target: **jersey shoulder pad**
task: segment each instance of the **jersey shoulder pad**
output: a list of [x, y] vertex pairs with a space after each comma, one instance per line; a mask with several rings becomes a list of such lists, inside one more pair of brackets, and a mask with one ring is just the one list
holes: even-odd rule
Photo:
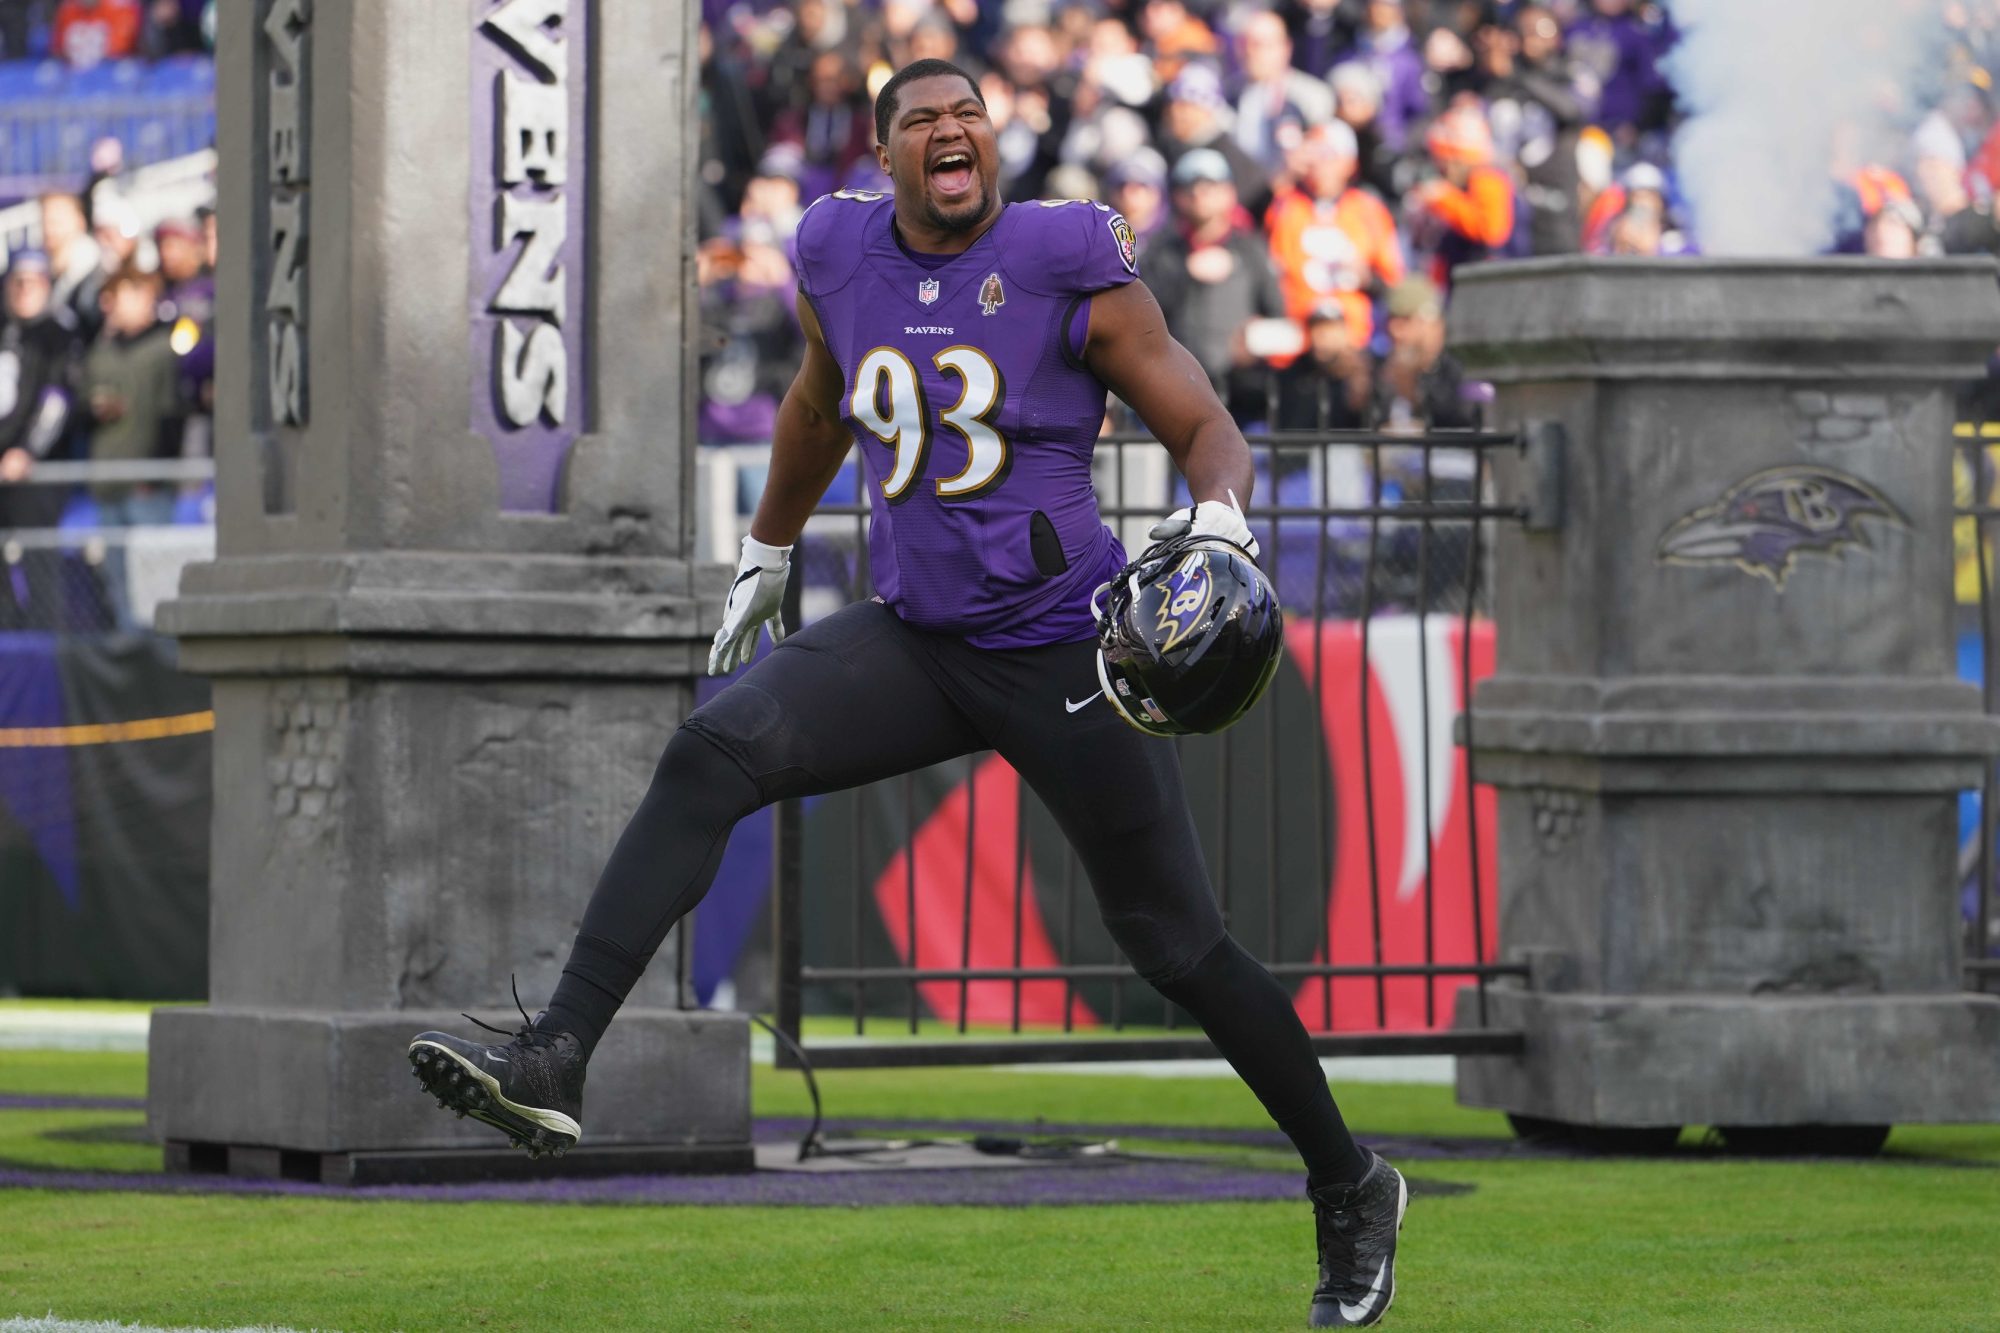
[[1045, 295], [1059, 296], [1100, 291], [1132, 281], [1138, 274], [1136, 235], [1124, 217], [1107, 205], [1088, 200], [1063, 199], [1017, 205], [1023, 212], [1022, 224], [1009, 247], [1031, 259], [1030, 272], [1016, 277], [1026, 286]]
[[803, 212], [794, 237], [799, 279], [808, 294], [818, 296], [838, 290], [851, 279], [867, 249], [867, 233], [871, 225], [879, 222], [883, 211], [894, 206], [888, 194], [857, 190], [841, 190], [819, 198]]

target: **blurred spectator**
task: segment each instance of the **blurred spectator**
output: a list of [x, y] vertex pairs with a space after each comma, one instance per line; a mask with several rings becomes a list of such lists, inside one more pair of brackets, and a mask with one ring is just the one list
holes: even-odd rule
[[1082, 84], [1127, 107], [1141, 107], [1152, 101], [1158, 88], [1156, 67], [1141, 51], [1136, 37], [1125, 23], [1115, 18], [1101, 18], [1092, 24], [1082, 63]]
[[872, 117], [853, 62], [840, 51], [825, 51], [813, 58], [807, 79], [809, 95], [803, 106], [786, 110], [775, 120], [771, 140], [794, 143], [802, 148], [805, 165], [805, 193], [815, 198], [838, 187], [842, 177], [858, 159], [873, 152], [874, 132]]
[[206, 263], [207, 246], [201, 225], [193, 218], [171, 218], [160, 223], [155, 230], [155, 241], [164, 288], [159, 318], [169, 323], [186, 316], [202, 323], [210, 318], [214, 302], [214, 278]]
[[126, 201], [116, 195], [100, 194], [94, 212], [92, 237], [97, 251], [96, 267], [78, 280], [69, 309], [85, 342], [93, 341], [104, 322], [102, 295], [112, 275], [127, 267], [140, 265], [141, 234], [136, 213]]
[[211, 439], [215, 350], [213, 319], [215, 284], [207, 238], [200, 220], [170, 218], [155, 229], [163, 289], [158, 318], [170, 328], [169, 343], [178, 359], [179, 396], [187, 410], [179, 452], [183, 456], [212, 457]]
[[1211, 66], [1190, 64], [1168, 85], [1159, 146], [1170, 164], [1192, 149], [1211, 148], [1227, 159], [1240, 199], [1251, 211], [1261, 213], [1270, 200], [1269, 182], [1262, 168], [1236, 145], [1227, 133], [1232, 110], [1222, 88], [1220, 77]]
[[704, 243], [697, 252], [697, 274], [710, 354], [703, 358], [700, 439], [713, 443], [769, 439], [778, 403], [796, 368], [802, 344], [793, 305], [798, 281], [789, 255], [802, 211], [799, 181], [806, 165], [797, 146], [780, 143], [768, 150], [747, 186], [740, 215], [727, 224], [722, 235]]
[[74, 68], [88, 68], [108, 59], [124, 59], [137, 54], [140, 43], [142, 16], [139, 0], [62, 0], [54, 12], [50, 45], [57, 56]]
[[1891, 199], [1884, 202], [1867, 224], [1864, 235], [1864, 252], [1872, 258], [1909, 259], [1918, 255], [1923, 222], [1921, 214], [1912, 201], [1905, 199]]
[[1300, 322], [1328, 301], [1342, 308], [1344, 329], [1364, 347], [1373, 334], [1372, 292], [1403, 281], [1406, 265], [1392, 215], [1380, 199], [1353, 184], [1356, 161], [1356, 138], [1344, 122], [1337, 121], [1309, 132], [1295, 155], [1298, 185], [1285, 191], [1273, 202], [1266, 224], [1289, 315]]
[[1146, 281], [1160, 303], [1169, 331], [1195, 356], [1239, 421], [1266, 417], [1265, 380], [1253, 340], [1246, 336], [1254, 321], [1278, 319], [1285, 309], [1267, 249], [1240, 203], [1229, 165], [1220, 152], [1204, 147], [1185, 153], [1171, 170], [1174, 225], [1150, 243], [1146, 256]]
[[919, 22], [910, 36], [907, 63], [925, 59], [939, 59], [959, 64], [962, 60], [957, 30], [949, 20], [940, 14], [932, 13]]
[[1440, 287], [1448, 287], [1451, 273], [1461, 264], [1480, 261], [1511, 240], [1515, 224], [1515, 196], [1510, 177], [1493, 165], [1493, 140], [1484, 115], [1476, 101], [1464, 99], [1434, 120], [1426, 137], [1426, 151], [1439, 175], [1413, 188], [1406, 200], [1424, 232], [1423, 246], [1432, 256], [1431, 275]]
[[1144, 146], [1107, 169], [1104, 180], [1110, 204], [1125, 217], [1132, 228], [1142, 256], [1167, 219], [1164, 197], [1167, 175], [1165, 162], [1154, 149]]
[[1293, 42], [1293, 61], [1301, 70], [1314, 77], [1326, 77], [1339, 59], [1354, 45], [1356, 25], [1343, 0], [1305, 0], [1287, 7], [1288, 25]]
[[142, 43], [146, 56], [156, 58], [204, 51], [207, 47], [203, 23], [204, 11], [213, 0], [149, 0], [145, 13], [145, 27]]
[[1050, 29], [1042, 23], [1017, 23], [1002, 38], [997, 69], [1005, 81], [1011, 106], [1001, 151], [1010, 168], [1006, 174], [1021, 198], [1042, 197], [1047, 176], [1061, 159], [1061, 151], [1069, 128], [1077, 78], [1060, 67], [1060, 58]]
[[[147, 459], [179, 456], [181, 413], [177, 367], [168, 329], [158, 318], [161, 289], [160, 275], [128, 266], [112, 276], [103, 293], [104, 327], [84, 359], [84, 400], [95, 426], [90, 445], [91, 459]], [[174, 500], [172, 489], [153, 484], [97, 483], [91, 487], [104, 526], [171, 522]]]
[[1234, 139], [1240, 149], [1272, 176], [1282, 169], [1286, 149], [1296, 144], [1305, 129], [1325, 123], [1334, 113], [1334, 97], [1327, 85], [1292, 66], [1292, 42], [1283, 21], [1274, 12], [1252, 12], [1236, 36], [1243, 84], [1236, 100]]
[[[85, 357], [83, 376], [84, 400], [94, 427], [89, 450], [92, 461], [169, 458], [180, 455], [182, 403], [177, 363], [168, 327], [157, 320], [161, 286], [158, 274], [127, 267], [111, 277], [103, 295], [104, 328]], [[121, 527], [171, 523], [177, 494], [172, 486], [155, 483], [97, 482], [90, 487], [100, 527]], [[122, 543], [110, 546], [102, 567], [107, 596], [120, 628], [134, 628], [125, 548]]]
[[1665, 227], [1664, 218], [1658, 205], [1647, 196], [1633, 199], [1612, 225], [1609, 235], [1610, 253], [1617, 256], [1654, 258], [1661, 255]]
[[1511, 28], [1497, 24], [1483, 26], [1477, 34], [1483, 83], [1479, 91], [1486, 101], [1500, 159], [1518, 163], [1529, 207], [1530, 245], [1534, 255], [1572, 253], [1581, 248], [1577, 149], [1581, 133], [1595, 112], [1598, 90], [1594, 76], [1564, 54], [1562, 29], [1548, 6], [1536, 3], [1522, 6]]
[[54, 277], [53, 302], [66, 310], [72, 305], [80, 288], [96, 269], [100, 258], [98, 245], [89, 233], [83, 202], [76, 196], [60, 192], [49, 192], [39, 198], [43, 250], [48, 256]]
[[1401, 0], [1366, 0], [1366, 18], [1355, 44], [1353, 59], [1373, 72], [1383, 93], [1379, 119], [1384, 140], [1391, 151], [1401, 151], [1413, 132], [1431, 112], [1430, 98], [1425, 86], [1424, 62], [1416, 50]]
[[919, 58], [915, 50], [917, 31], [932, 8], [928, 0], [882, 0], [876, 21], [867, 34], [865, 43], [873, 52], [876, 60], [891, 72]]
[[1633, 0], [1590, 0], [1590, 11], [1571, 27], [1567, 35], [1569, 51], [1601, 87], [1600, 120], [1621, 144], [1631, 144], [1640, 130], [1662, 128], [1671, 105], [1671, 91], [1658, 65], [1673, 42], [1672, 28], [1653, 5], [1639, 5]]
[[80, 342], [65, 308], [54, 300], [54, 270], [48, 255], [35, 249], [16, 252], [6, 275], [4, 309], [0, 309], [0, 529], [54, 527], [62, 512], [65, 494], [61, 488], [15, 485], [31, 474], [35, 462], [61, 452], [69, 429]]
[[856, 35], [851, 29], [848, 7], [839, 0], [798, 0], [792, 11], [791, 29], [763, 63], [763, 115], [767, 124], [789, 109], [803, 111], [808, 100], [812, 68], [821, 55], [833, 53], [853, 58], [857, 51]]
[[[1638, 253], [1656, 253], [1671, 256], [1692, 253], [1692, 247], [1677, 225], [1665, 172], [1643, 161], [1630, 168], [1623, 177], [1598, 195], [1585, 215], [1584, 249], [1592, 254], [1635, 253], [1632, 249], [1619, 251], [1614, 233], [1621, 220], [1634, 217], [1641, 219], [1639, 235], [1643, 235], [1646, 219], [1656, 220], [1659, 233], [1657, 249]], [[1635, 237], [1628, 234], [1626, 243], [1629, 247]]]
[[1366, 336], [1358, 337], [1346, 325], [1346, 307], [1331, 300], [1316, 307], [1307, 318], [1305, 351], [1278, 375], [1280, 430], [1324, 430], [1361, 429], [1371, 423], [1373, 388], [1370, 362], [1364, 347]]
[[1220, 45], [1211, 29], [1191, 12], [1184, 0], [1142, 0], [1139, 23], [1143, 52], [1153, 63], [1159, 81], [1172, 82], [1191, 59], [1212, 58], [1219, 53]]
[[1465, 399], [1463, 369], [1445, 349], [1444, 299], [1438, 286], [1422, 276], [1413, 276], [1390, 291], [1387, 307], [1390, 348], [1375, 379], [1375, 420], [1389, 430], [1471, 428], [1477, 424], [1477, 410]]
[[[716, 213], [733, 212], [740, 203], [744, 186], [764, 147], [764, 133], [748, 66], [732, 52], [717, 47], [706, 23], [699, 30], [701, 65], [701, 184], [710, 193]], [[719, 216], [705, 222], [703, 233], [711, 236], [719, 226]]]
[[1357, 147], [1357, 180], [1375, 191], [1385, 200], [1396, 199], [1402, 190], [1398, 177], [1399, 155], [1388, 147], [1381, 130], [1380, 116], [1382, 97], [1379, 80], [1367, 66], [1348, 63], [1335, 69], [1328, 81], [1335, 96], [1336, 116], [1353, 130]]
[[1855, 169], [1836, 183], [1836, 213], [1833, 226], [1834, 238], [1831, 248], [1835, 253], [1863, 253], [1867, 250], [1866, 228], [1884, 208], [1900, 202], [1909, 204], [1918, 219], [1918, 236], [1923, 237], [1922, 211], [1916, 207], [1910, 186], [1898, 172], [1878, 164], [1868, 164]]

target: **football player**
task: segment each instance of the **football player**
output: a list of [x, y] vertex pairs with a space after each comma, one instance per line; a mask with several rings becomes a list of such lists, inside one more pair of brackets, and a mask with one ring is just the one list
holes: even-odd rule
[[[670, 928], [706, 894], [733, 824], [772, 802], [856, 786], [991, 747], [1006, 758], [1050, 809], [1082, 859], [1108, 930], [1146, 982], [1194, 1017], [1302, 1154], [1317, 1225], [1320, 1273], [1309, 1316], [1314, 1327], [1374, 1324], [1393, 1299], [1396, 1238], [1408, 1194], [1401, 1174], [1350, 1137], [1287, 990], [1227, 934], [1208, 881], [1172, 743], [1129, 725], [1100, 689], [1091, 597], [1127, 560], [1095, 506], [1090, 463], [1109, 388], [1132, 407], [1171, 454], [1197, 502], [1160, 524], [1155, 537], [1215, 536], [1257, 554], [1238, 503], [1252, 493], [1251, 453], [1193, 357], [1173, 340], [1136, 268], [1132, 230], [1120, 215], [1092, 201], [1001, 202], [996, 134], [976, 83], [951, 63], [922, 59], [893, 75], [876, 99], [879, 162], [894, 184], [893, 196], [842, 190], [811, 205], [796, 232], [805, 359], [778, 412], [768, 477], [709, 660], [711, 674], [749, 663], [767, 625], [776, 649], [684, 723], [668, 743], [651, 787], [609, 858], [548, 1009], [502, 1046], [425, 1032], [409, 1048], [419, 1075], [444, 1104], [488, 1120], [533, 1152], [565, 1149], [578, 1139], [585, 1062]], [[869, 557], [878, 594], [785, 637], [778, 615], [794, 542], [846, 456], [858, 444], [874, 490]]]

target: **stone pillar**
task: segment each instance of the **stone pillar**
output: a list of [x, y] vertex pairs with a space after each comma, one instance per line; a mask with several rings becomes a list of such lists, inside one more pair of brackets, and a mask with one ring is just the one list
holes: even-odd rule
[[1501, 526], [1493, 568], [1498, 668], [1476, 695], [1473, 739], [1479, 777], [1499, 788], [1500, 948], [1533, 966], [1529, 984], [1491, 989], [1491, 1022], [1526, 1031], [1525, 1055], [1460, 1060], [1462, 1100], [1582, 1127], [1777, 1126], [1885, 1126], [1902, 1121], [2000, 1120], [2000, 997], [1965, 993], [1956, 865], [1958, 801], [2000, 739], [1974, 688], [1956, 679], [1951, 545], [1953, 385], [1979, 376], [2000, 335], [2000, 294], [1992, 261], [1607, 261], [1559, 258], [1465, 271], [1453, 300], [1451, 344], [1473, 375], [1496, 383], [1502, 424], [1557, 423], [1567, 444], [1497, 468], [1503, 494], [1560, 497], [1559, 522]]
[[[549, 996], [596, 875], [691, 699], [728, 571], [693, 563], [695, 16], [692, 7], [565, 0], [260, 0], [222, 8], [219, 36], [218, 560], [190, 568], [159, 624], [181, 640], [183, 665], [215, 681], [215, 815], [208, 1008], [157, 1013], [151, 1045], [150, 1118], [174, 1162], [370, 1178], [439, 1174], [451, 1152], [500, 1144], [490, 1128], [441, 1115], [409, 1076], [402, 1048], [417, 1029], [465, 1026], [459, 1008], [511, 1026], [510, 972], [531, 1010]], [[669, 945], [593, 1061], [577, 1167], [748, 1163], [748, 1037], [742, 1016], [680, 1012]]]

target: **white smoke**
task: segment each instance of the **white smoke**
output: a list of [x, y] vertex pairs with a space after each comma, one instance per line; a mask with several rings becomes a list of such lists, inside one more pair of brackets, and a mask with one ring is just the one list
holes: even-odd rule
[[1896, 165], [1915, 116], [1907, 90], [1917, 81], [1926, 54], [1934, 50], [1941, 0], [1670, 0], [1670, 11], [1683, 36], [1664, 66], [1688, 118], [1674, 140], [1675, 166], [1704, 254], [1798, 256], [1823, 252], [1833, 237], [1836, 178], [1872, 161]]

